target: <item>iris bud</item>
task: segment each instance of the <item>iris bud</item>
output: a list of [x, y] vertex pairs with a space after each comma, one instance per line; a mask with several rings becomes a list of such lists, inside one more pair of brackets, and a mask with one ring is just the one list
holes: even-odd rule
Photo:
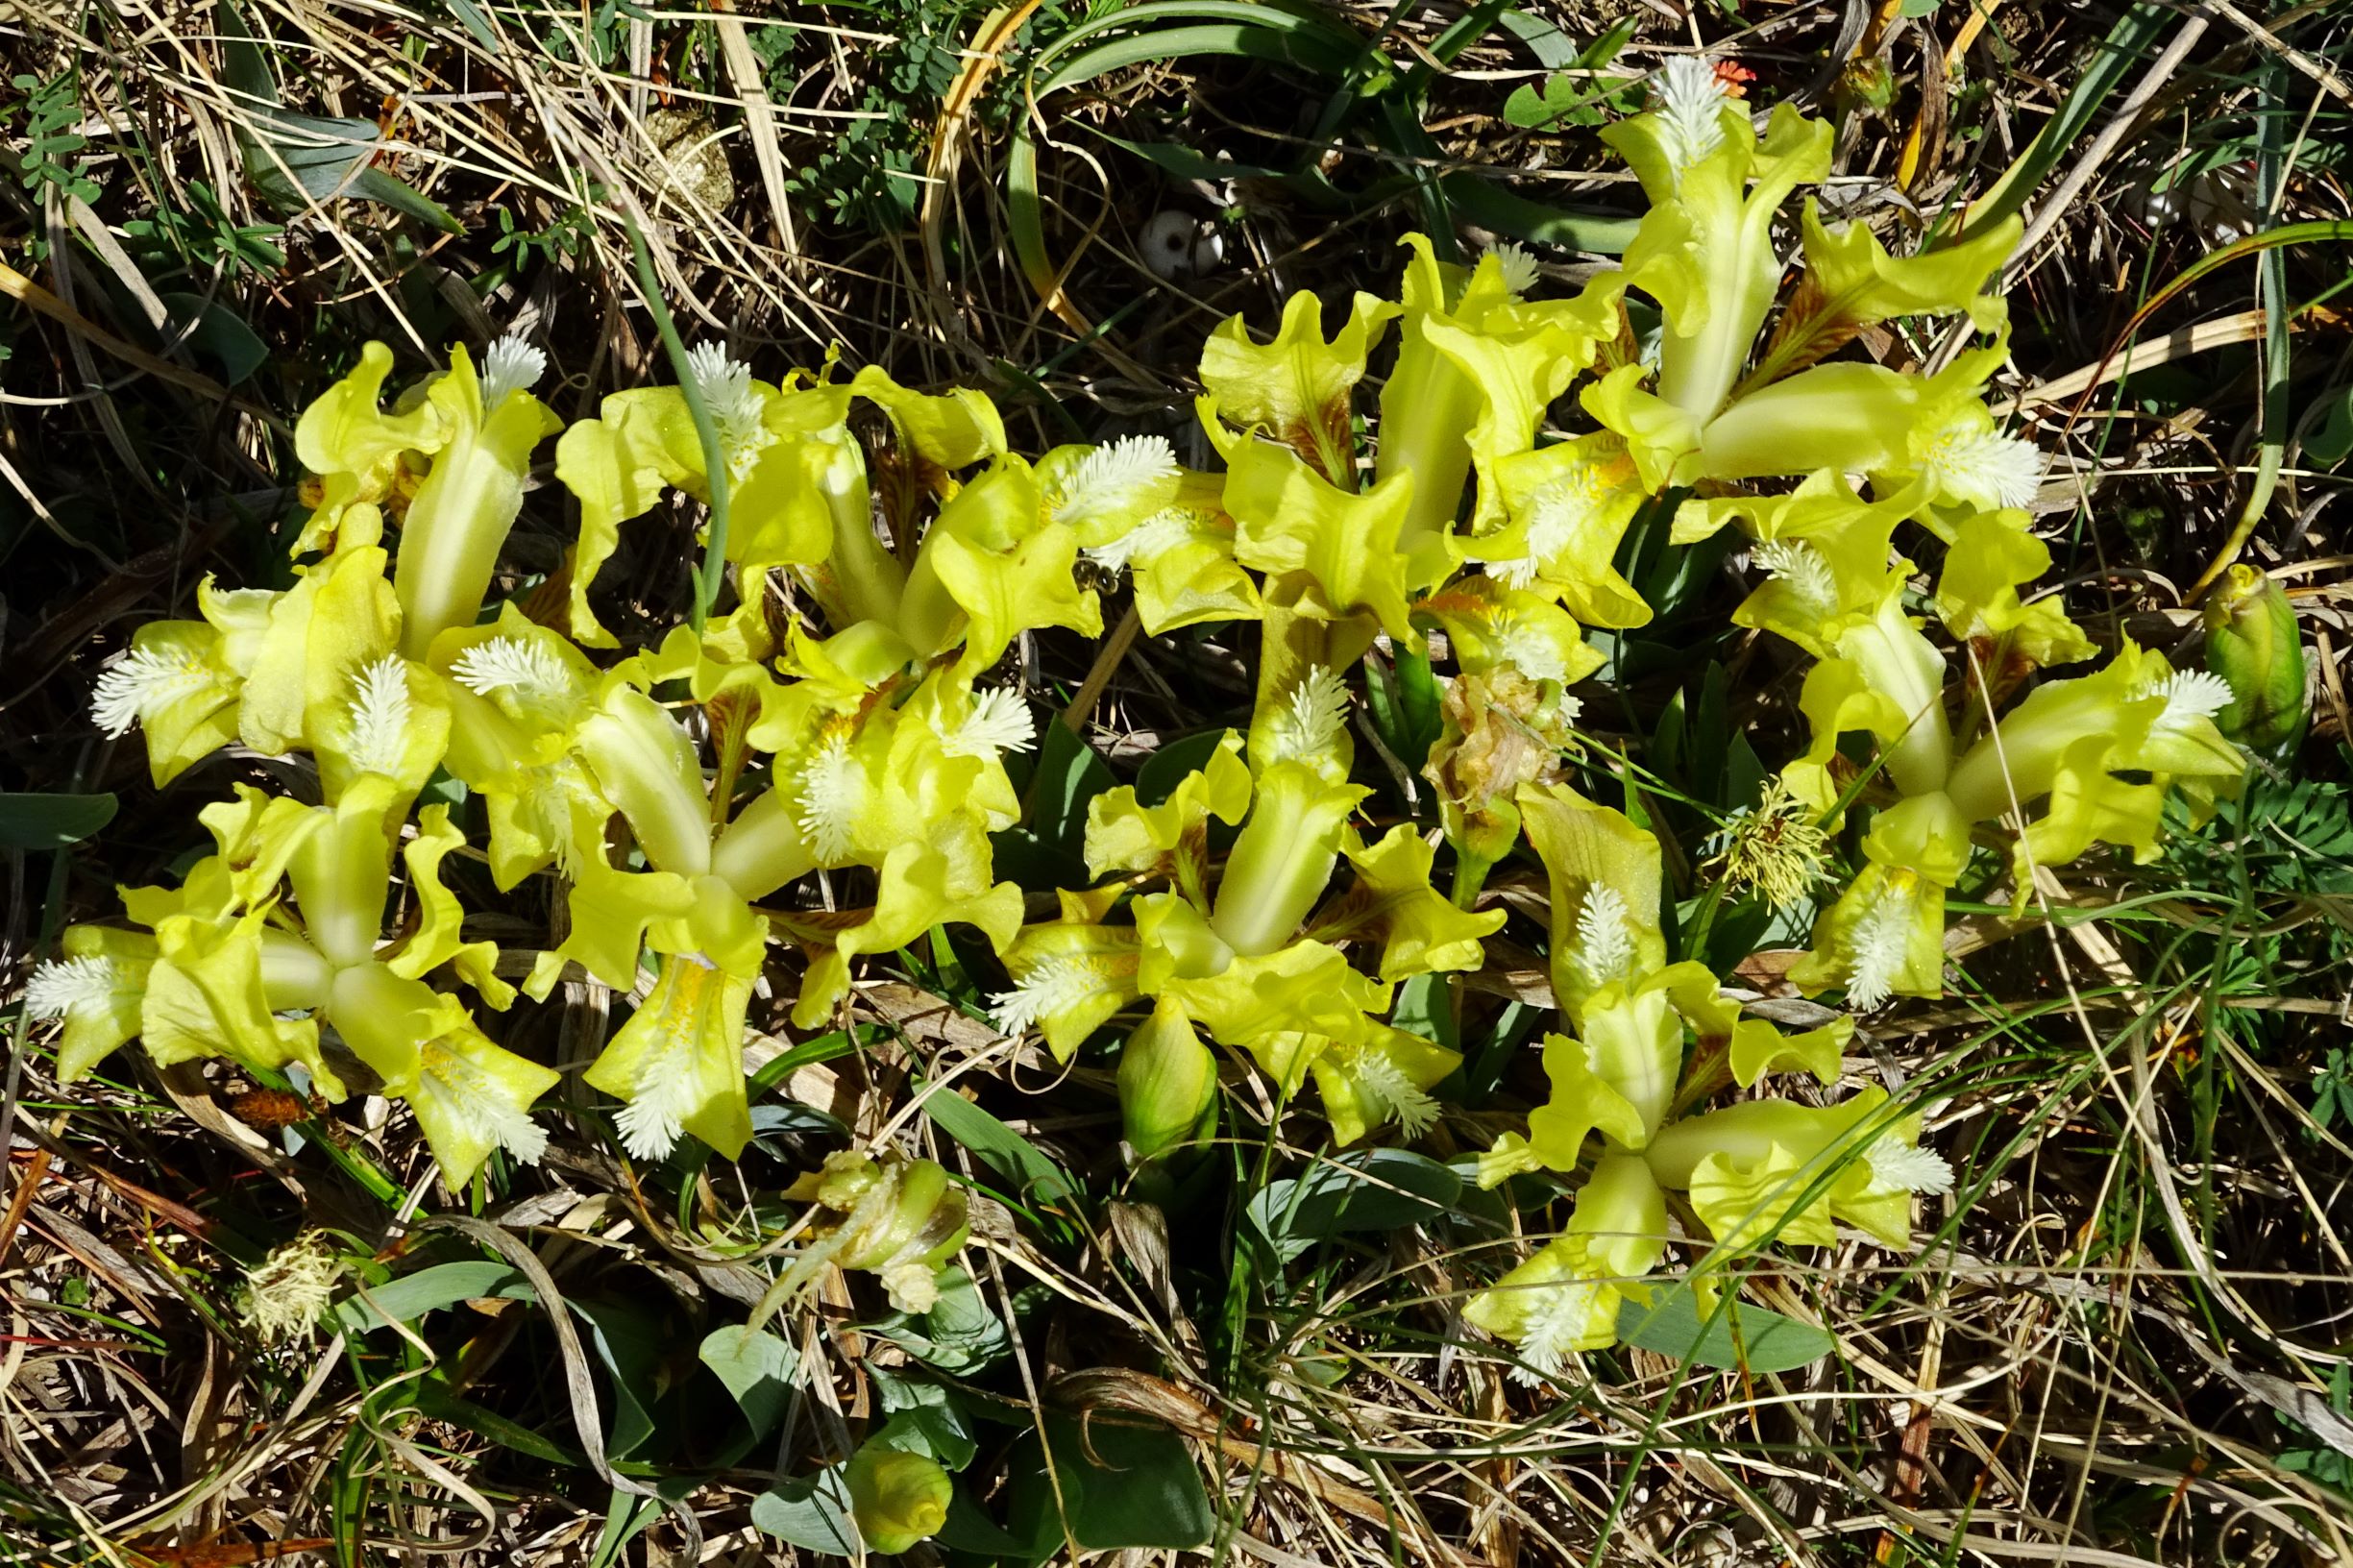
[[2227, 737], [2261, 752], [2280, 752], [2292, 747], [2302, 735], [2309, 717], [2306, 666], [2294, 612], [2280, 585], [2256, 568], [2235, 564], [2206, 602], [2204, 617], [2207, 631], [2206, 659], [2209, 670], [2229, 684], [2233, 700], [2217, 715], [2217, 723]]
[[846, 1468], [853, 1519], [867, 1550], [881, 1555], [896, 1555], [937, 1532], [944, 1525], [952, 1490], [951, 1479], [940, 1464], [925, 1455], [869, 1444], [852, 1456]]
[[1125, 1139], [1140, 1161], [1180, 1146], [1197, 1146], [1210, 1137], [1216, 1122], [1216, 1062], [1211, 1050], [1200, 1041], [1185, 1009], [1171, 999], [1163, 999], [1148, 1020], [1131, 1034], [1121, 1053], [1116, 1079]]

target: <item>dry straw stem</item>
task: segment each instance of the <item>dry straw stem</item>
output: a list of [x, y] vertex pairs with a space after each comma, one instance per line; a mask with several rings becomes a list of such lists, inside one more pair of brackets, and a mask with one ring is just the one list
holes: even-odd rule
[[2017, 271], [2070, 213], [2077, 198], [2105, 168], [2120, 145], [2132, 135], [2139, 114], [2177, 74], [2210, 26], [2206, 16], [2193, 15], [2185, 18], [2162, 52], [2120, 103], [2056, 187], [2039, 201], [2037, 213], [2025, 232], [2013, 269]]

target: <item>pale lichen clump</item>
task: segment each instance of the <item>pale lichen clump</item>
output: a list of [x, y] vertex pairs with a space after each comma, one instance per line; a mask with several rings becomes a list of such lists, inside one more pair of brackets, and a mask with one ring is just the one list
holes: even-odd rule
[[1782, 779], [1769, 781], [1757, 805], [1738, 814], [1732, 821], [1722, 850], [1708, 865], [1734, 894], [1754, 890], [1776, 909], [1795, 909], [1826, 874], [1829, 841], [1819, 821], [1819, 813], [1792, 794]]
[[325, 1231], [309, 1230], [272, 1251], [263, 1261], [247, 1271], [237, 1304], [238, 1317], [265, 1346], [281, 1345], [308, 1335], [326, 1311], [349, 1265], [333, 1240]]

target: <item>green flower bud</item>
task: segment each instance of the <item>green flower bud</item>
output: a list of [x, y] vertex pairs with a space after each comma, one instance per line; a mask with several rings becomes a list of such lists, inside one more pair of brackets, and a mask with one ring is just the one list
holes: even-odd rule
[[2208, 600], [2204, 610], [2207, 668], [2229, 686], [2233, 698], [2217, 716], [2217, 723], [2226, 736], [2260, 752], [2283, 752], [2300, 741], [2309, 717], [2306, 665], [2294, 612], [2280, 585], [2256, 568], [2235, 564]]
[[920, 1454], [869, 1444], [852, 1456], [845, 1469], [854, 1522], [867, 1550], [874, 1554], [895, 1555], [938, 1532], [944, 1524], [953, 1485], [948, 1474], [936, 1460]]
[[1133, 1032], [1122, 1050], [1116, 1077], [1125, 1138], [1140, 1161], [1180, 1146], [1197, 1146], [1209, 1139], [1216, 1122], [1216, 1062], [1213, 1054], [1199, 1039], [1184, 1006], [1164, 997], [1147, 1021]]

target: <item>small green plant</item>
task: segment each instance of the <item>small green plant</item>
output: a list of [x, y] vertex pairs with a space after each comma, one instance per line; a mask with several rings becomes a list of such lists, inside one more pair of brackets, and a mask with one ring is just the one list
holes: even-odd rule
[[[535, 266], [576, 258], [590, 239], [592, 219], [588, 207], [575, 205], [543, 231], [531, 231], [518, 224], [513, 208], [502, 207], [496, 213], [500, 233], [492, 243], [492, 255], [501, 258], [493, 273], [500, 277], [528, 273]], [[592, 182], [585, 184], [586, 202], [601, 201], [603, 188]]]
[[79, 72], [70, 68], [45, 81], [27, 72], [13, 75], [11, 83], [21, 96], [18, 107], [26, 146], [21, 158], [21, 183], [35, 193], [50, 186], [86, 203], [97, 201], [102, 189], [79, 156], [87, 146], [87, 138], [74, 129], [84, 121]]
[[[625, 58], [626, 23], [650, 20], [650, 13], [632, 0], [596, 0], [594, 7], [551, 7], [549, 16], [528, 20], [543, 46], [555, 60], [605, 66]], [[561, 15], [560, 25], [552, 18]]]
[[837, 225], [877, 233], [902, 232], [914, 219], [921, 201], [921, 186], [914, 172], [923, 151], [930, 127], [922, 107], [939, 103], [959, 69], [961, 6], [941, 6], [926, 0], [910, 0], [882, 9], [877, 19], [893, 33], [895, 41], [882, 48], [877, 61], [882, 79], [868, 83], [852, 117], [830, 147], [789, 178], [792, 188], [819, 199]]
[[[889, 33], [894, 41], [876, 48], [864, 63], [874, 72], [837, 138], [789, 177], [790, 187], [821, 202], [836, 226], [878, 234], [902, 232], [913, 223], [922, 203], [923, 187], [919, 173], [932, 132], [931, 114], [959, 73], [975, 8], [957, 0], [887, 0], [871, 9], [865, 25]], [[1014, 43], [1016, 53], [1026, 48], [1033, 34], [1059, 30], [1080, 7], [1074, 0], [1048, 0], [1023, 26]], [[776, 80], [796, 67], [788, 29], [761, 30], [776, 37], [766, 53], [774, 95], [782, 98], [793, 92], [793, 84]], [[1005, 110], [994, 97], [980, 106], [983, 119], [993, 124]]]
[[[2282, 1411], [2276, 1417], [2292, 1437], [2310, 1443], [2282, 1449], [2276, 1459], [2282, 1469], [2309, 1476], [2315, 1482], [2341, 1493], [2353, 1494], [2353, 1457], [2345, 1453], [2341, 1442], [2320, 1440], [2308, 1426]], [[2353, 1366], [2339, 1360], [2328, 1373], [2326, 1412], [2335, 1418], [2339, 1433], [2353, 1432]]]
[[284, 268], [285, 255], [270, 241], [285, 232], [281, 224], [237, 224], [208, 184], [192, 181], [187, 187], [188, 207], [184, 210], [159, 205], [153, 217], [129, 220], [121, 228], [142, 256], [182, 267], [208, 270], [224, 267], [265, 278]]
[[1512, 126], [1532, 130], [1553, 130], [1565, 126], [1597, 127], [1639, 104], [1640, 83], [1613, 78], [1606, 72], [1632, 37], [1637, 18], [1629, 15], [1590, 44], [1570, 54], [1564, 68], [1547, 76], [1540, 87], [1524, 85], [1515, 89], [1505, 105], [1504, 117]]
[[2353, 1048], [2336, 1047], [2329, 1050], [2320, 1071], [2315, 1076], [2312, 1115], [2318, 1128], [2324, 1130], [2341, 1123], [2353, 1126]]

